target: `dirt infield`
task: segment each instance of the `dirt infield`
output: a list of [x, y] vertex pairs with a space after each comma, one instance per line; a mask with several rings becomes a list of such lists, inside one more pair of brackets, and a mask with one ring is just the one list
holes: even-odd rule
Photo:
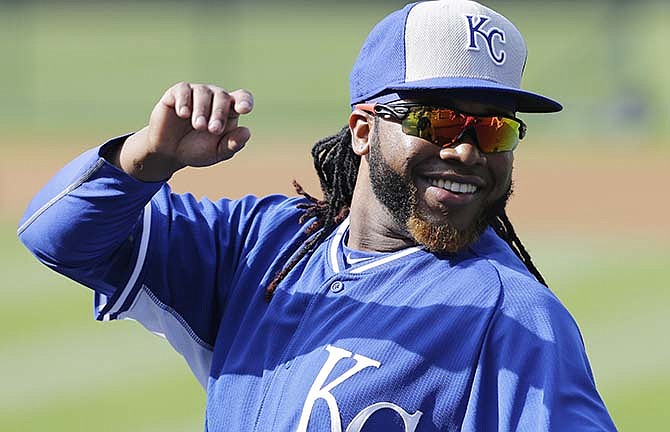
[[[645, 235], [670, 244], [670, 199], [660, 188], [670, 184], [669, 158], [667, 154], [591, 153], [587, 154], [562, 152], [549, 154], [545, 150], [517, 155], [515, 166], [515, 194], [510, 203], [510, 215], [515, 224], [525, 230], [599, 234]], [[294, 148], [290, 153], [269, 154], [254, 150], [245, 151], [224, 165], [207, 169], [189, 169], [176, 175], [171, 182], [174, 190], [181, 192], [189, 191], [198, 196], [206, 196], [213, 199], [221, 196], [238, 197], [248, 193], [260, 195], [275, 192], [292, 194], [291, 180], [295, 178], [308, 190], [316, 194], [319, 190], [307, 148]], [[0, 162], [0, 208], [4, 217], [15, 218], [25, 207], [30, 198], [58, 168], [75, 155], [76, 151], [35, 151], [31, 144], [23, 148], [14, 146]]]

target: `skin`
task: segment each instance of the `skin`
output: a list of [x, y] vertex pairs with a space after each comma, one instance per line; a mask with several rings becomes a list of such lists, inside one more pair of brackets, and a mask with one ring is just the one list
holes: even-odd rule
[[[406, 221], [399, 221], [375, 194], [370, 178], [370, 154], [373, 138], [377, 139], [381, 156], [386, 166], [415, 186], [417, 207], [424, 221], [435, 226], [450, 224], [458, 230], [468, 229], [483, 211], [505, 195], [511, 184], [513, 156], [511, 152], [484, 154], [478, 148], [473, 133], [465, 133], [460, 141], [447, 148], [441, 148], [424, 140], [404, 134], [399, 124], [381, 119], [361, 110], [354, 110], [349, 119], [354, 153], [362, 156], [350, 212], [351, 222], [348, 246], [354, 249], [383, 252], [397, 250], [418, 244]], [[187, 166], [203, 167], [213, 165], [231, 158], [244, 147], [250, 136], [248, 128], [237, 125], [239, 117], [253, 110], [253, 95], [242, 89], [229, 92], [217, 86], [182, 82], [168, 88], [152, 111], [148, 125], [126, 139], [124, 144], [115, 148], [107, 157], [119, 168], [140, 181], [151, 182], [167, 180], [177, 171]], [[462, 100], [445, 101], [441, 103], [462, 111], [480, 115], [511, 114], [509, 110], [479, 102]], [[479, 189], [473, 194], [455, 194], [428, 184], [425, 177], [442, 178], [478, 185]]]
[[[400, 124], [379, 118], [360, 110], [353, 110], [349, 120], [354, 152], [362, 157], [350, 212], [351, 221], [348, 246], [355, 249], [374, 251], [393, 251], [416, 245], [419, 241], [406, 221], [398, 220], [375, 193], [370, 179], [372, 142], [377, 140], [385, 165], [415, 186], [417, 210], [423, 220], [434, 227], [448, 224], [458, 230], [466, 230], [472, 226], [480, 215], [506, 195], [511, 185], [513, 158], [513, 152], [484, 153], [479, 150], [474, 133], [468, 132], [451, 147], [441, 148], [427, 141], [403, 134]], [[512, 114], [495, 106], [462, 100], [441, 103], [466, 112], [482, 115]], [[479, 189], [474, 194], [455, 194], [429, 184], [425, 177], [446, 179], [478, 185]]]
[[212, 165], [231, 158], [242, 149], [250, 137], [250, 131], [245, 127], [238, 126], [238, 118], [251, 112], [253, 108], [253, 95], [245, 90], [237, 90], [230, 93], [217, 86], [180, 82], [166, 91], [152, 111], [149, 124], [139, 131], [127, 138], [124, 144], [116, 149], [108, 157], [117, 167], [139, 180], [147, 182], [168, 180], [175, 172], [187, 166], [203, 167]]

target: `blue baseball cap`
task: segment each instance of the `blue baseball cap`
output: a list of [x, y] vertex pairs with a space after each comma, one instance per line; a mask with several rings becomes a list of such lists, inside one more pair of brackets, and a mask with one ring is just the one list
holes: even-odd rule
[[463, 97], [470, 95], [476, 97], [503, 100], [518, 112], [556, 112], [562, 109], [561, 104], [547, 97], [521, 89], [520, 84], [527, 57], [527, 48], [521, 33], [508, 19], [491, 9], [473, 1], [465, 0], [439, 0], [413, 3], [389, 15], [376, 25], [365, 41], [350, 75], [350, 102], [352, 106], [359, 103], [397, 99], [399, 94], [410, 92], [430, 93]]

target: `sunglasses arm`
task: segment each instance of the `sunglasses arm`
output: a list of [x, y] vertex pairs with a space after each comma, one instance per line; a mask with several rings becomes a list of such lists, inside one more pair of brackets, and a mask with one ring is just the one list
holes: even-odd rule
[[391, 107], [383, 104], [373, 103], [375, 104], [359, 104], [355, 105], [355, 108], [372, 113], [376, 114], [383, 118], [388, 119], [392, 119], [396, 121], [402, 121], [407, 115], [410, 111], [408, 107], [400, 106]]

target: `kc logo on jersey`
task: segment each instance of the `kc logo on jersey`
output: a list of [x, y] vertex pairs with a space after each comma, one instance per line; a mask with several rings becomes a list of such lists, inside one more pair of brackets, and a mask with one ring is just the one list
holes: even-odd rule
[[[339, 376], [326, 385], [325, 381], [340, 360], [353, 357], [352, 352], [329, 345], [325, 347], [329, 354], [328, 358], [315, 379], [307, 395], [302, 411], [297, 432], [306, 432], [312, 410], [316, 401], [321, 398], [327, 403], [330, 413], [331, 432], [342, 432], [341, 418], [337, 401], [331, 391], [361, 371], [367, 368], [379, 368], [382, 363], [358, 354], [353, 354], [355, 365]], [[404, 423], [405, 432], [415, 432], [423, 412], [417, 410], [414, 414], [410, 414], [398, 405], [388, 402], [378, 402], [365, 407], [352, 420], [344, 432], [360, 432], [371, 415], [382, 409], [390, 409], [399, 414]]]
[[497, 51], [494, 45], [496, 41], [500, 44], [505, 44], [505, 34], [503, 30], [495, 27], [485, 30], [484, 27], [490, 18], [483, 16], [474, 16], [466, 15], [469, 31], [469, 44], [468, 49], [478, 51], [480, 50], [478, 43], [481, 39], [485, 42], [489, 56], [497, 65], [503, 65], [506, 58], [506, 54], [504, 50], [500, 48]]

